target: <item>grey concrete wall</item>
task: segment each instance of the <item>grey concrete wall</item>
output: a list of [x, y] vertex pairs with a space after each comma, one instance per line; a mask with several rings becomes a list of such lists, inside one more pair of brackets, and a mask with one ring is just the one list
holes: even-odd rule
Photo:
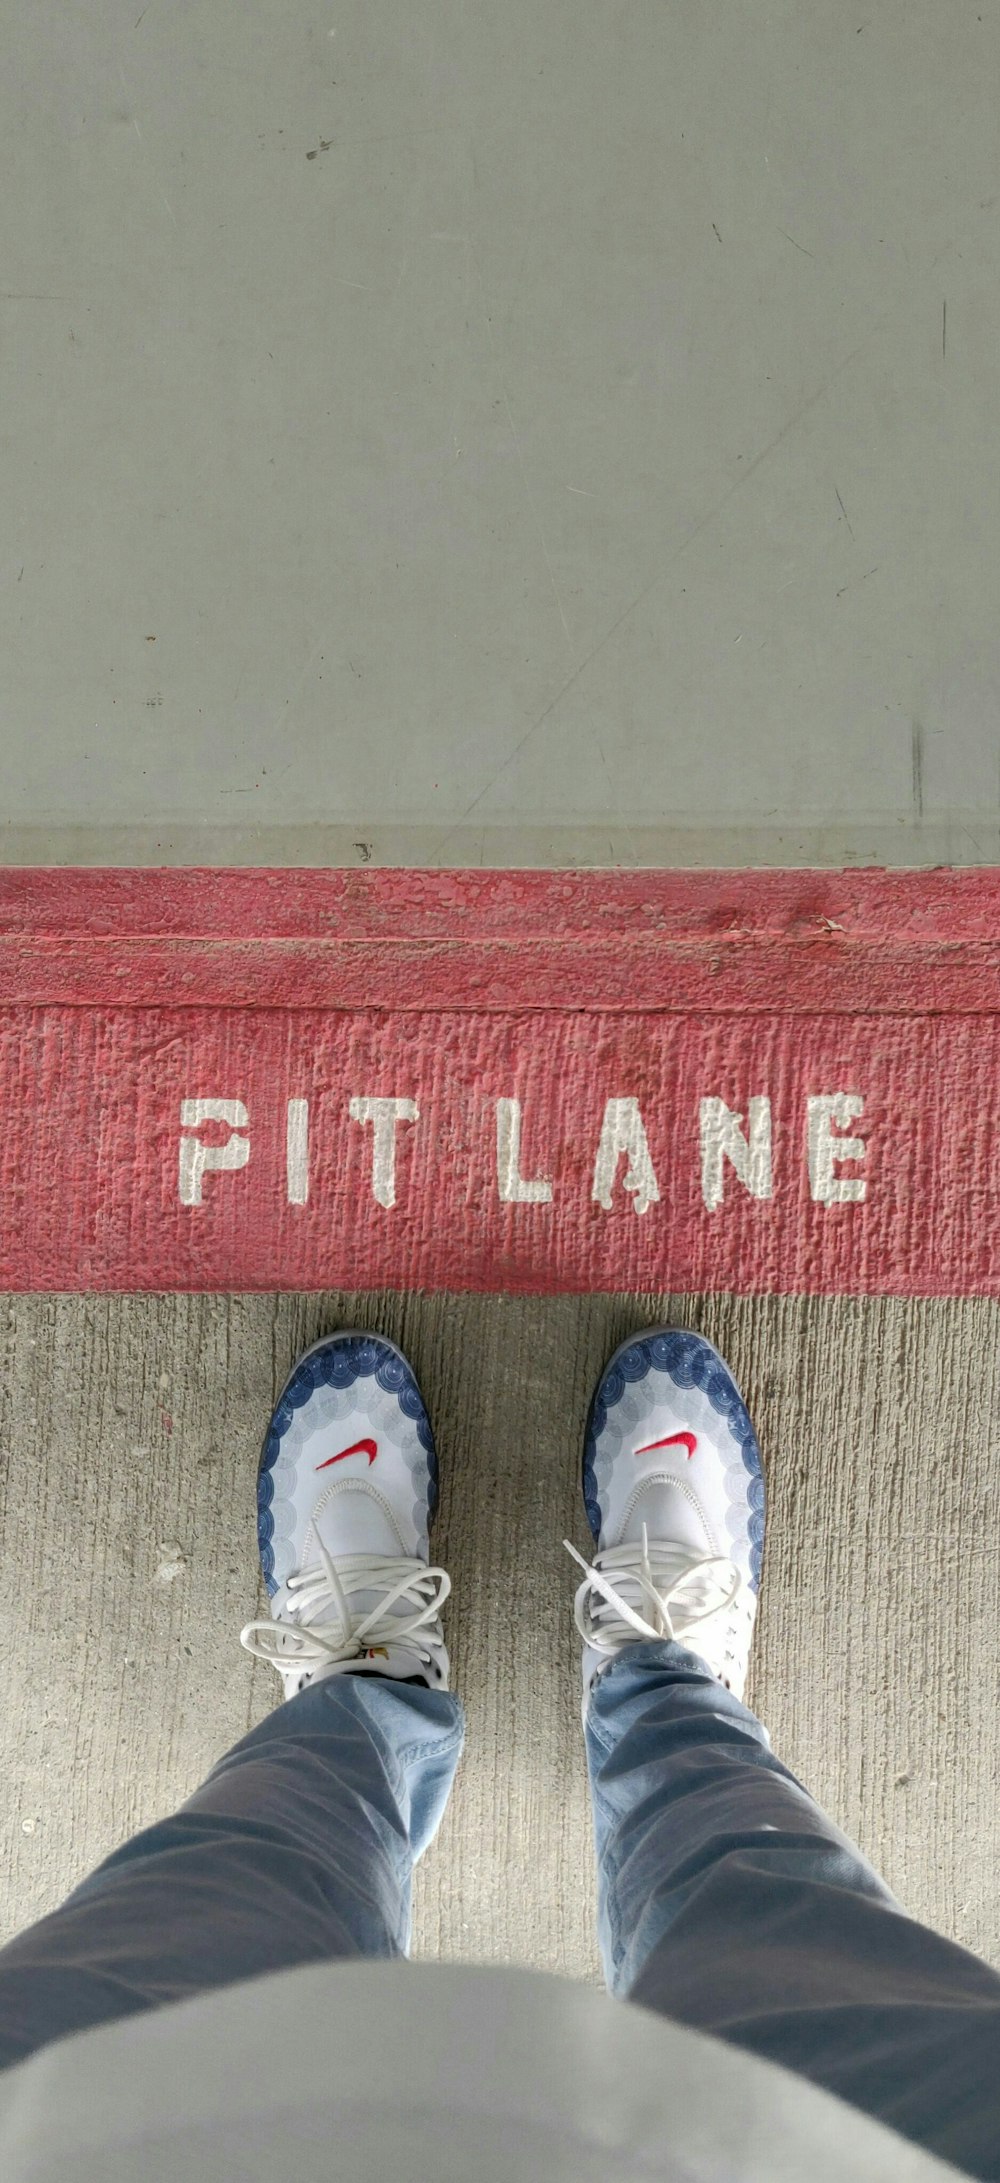
[[0, 1860], [4, 1936], [45, 1912], [126, 1835], [171, 1809], [280, 1697], [278, 1676], [240, 1650], [239, 1628], [267, 1606], [255, 1544], [255, 1481], [260, 1440], [278, 1387], [299, 1350], [339, 1324], [379, 1326], [408, 1349], [436, 1422], [443, 1490], [433, 1552], [454, 1579], [445, 1625], [468, 1722], [468, 1745], [442, 1831], [416, 1876], [414, 1955], [522, 1962], [597, 1981], [590, 1823], [579, 1716], [579, 1646], [571, 1611], [576, 1569], [560, 1542], [590, 1545], [578, 1478], [586, 1403], [611, 1348], [636, 1326], [664, 1320], [699, 1326], [722, 1348], [743, 1388], [761, 1439], [770, 1497], [764, 1576], [748, 1699], [768, 1725], [775, 1750], [880, 1868], [908, 1910], [1000, 1965], [995, 1815], [998, 1606], [995, 1463], [1000, 1311], [991, 1301], [655, 1297], [150, 1296], [5, 1298], [0, 1315], [0, 1573], [5, 1609]]
[[90, 0], [83, 10], [38, 0], [19, 23], [0, 82], [0, 479], [0, 857], [9, 862], [933, 864], [1000, 861], [995, 554], [1000, 278], [997, 10], [907, 0], [848, 10], [837, 0], [606, 5], [602, 0], [379, 0], [292, 11], [280, 0]]

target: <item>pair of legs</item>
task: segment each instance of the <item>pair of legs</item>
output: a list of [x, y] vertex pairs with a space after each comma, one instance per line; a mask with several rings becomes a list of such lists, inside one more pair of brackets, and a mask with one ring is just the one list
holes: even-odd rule
[[[974, 2176], [1000, 2179], [1000, 1976], [969, 1952], [909, 1918], [876, 1873], [772, 1752], [767, 1731], [695, 1653], [670, 1640], [630, 1643], [595, 1679], [584, 1724], [596, 1853], [599, 1940], [608, 1992], [791, 2068]], [[116, 1850], [59, 1908], [0, 1949], [0, 2068], [71, 2032], [300, 1963], [409, 1952], [412, 1871], [438, 1830], [465, 1739], [464, 1710], [455, 1695], [415, 1681], [343, 1673], [312, 1684], [280, 1706], [226, 1754], [187, 1803]]]

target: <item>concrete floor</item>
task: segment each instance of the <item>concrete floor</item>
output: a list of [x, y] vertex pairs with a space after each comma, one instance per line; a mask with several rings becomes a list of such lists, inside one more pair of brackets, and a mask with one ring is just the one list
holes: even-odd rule
[[1000, 863], [995, 480], [1000, 449], [1000, 171], [996, 118], [1000, 13], [920, 0], [849, 9], [832, 0], [605, 6], [596, 1], [347, 0], [290, 14], [283, 0], [187, 0], [184, 8], [91, 0], [69, 28], [60, 0], [37, 0], [0, 86], [0, 390], [4, 527], [0, 564], [0, 855], [7, 863], [806, 864]]
[[906, 1908], [1000, 1966], [1000, 1900], [995, 1863], [997, 1644], [1000, 1604], [994, 1465], [1000, 1384], [1000, 1308], [993, 1302], [642, 1297], [527, 1300], [445, 1295], [7, 1297], [0, 1323], [0, 1544], [6, 1616], [0, 1857], [3, 1937], [49, 1909], [115, 1844], [190, 1793], [218, 1757], [279, 1700], [278, 1676], [240, 1650], [238, 1631], [259, 1607], [254, 1494], [259, 1441], [278, 1386], [301, 1347], [342, 1323], [380, 1326], [409, 1351], [436, 1424], [443, 1490], [433, 1549], [454, 1580], [445, 1615], [456, 1686], [468, 1710], [468, 1743], [447, 1817], [415, 1881], [414, 1956], [520, 1962], [600, 1982], [594, 1935], [590, 1825], [579, 1714], [579, 1644], [571, 1618], [575, 1569], [560, 1540], [589, 1545], [579, 1485], [580, 1442], [588, 1397], [610, 1349], [634, 1327], [662, 1320], [701, 1327], [723, 1350], [745, 1392], [762, 1443], [770, 1498], [763, 1584], [748, 1699], [768, 1725], [775, 1750], [880, 1868]]

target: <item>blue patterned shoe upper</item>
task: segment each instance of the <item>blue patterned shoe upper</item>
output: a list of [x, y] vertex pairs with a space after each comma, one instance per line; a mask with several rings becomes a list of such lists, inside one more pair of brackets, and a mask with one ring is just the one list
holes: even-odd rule
[[417, 1437], [429, 1460], [428, 1529], [433, 1520], [439, 1497], [438, 1463], [431, 1425], [415, 1379], [405, 1360], [376, 1337], [331, 1337], [329, 1345], [304, 1358], [295, 1369], [273, 1413], [261, 1457], [257, 1488], [258, 1536], [263, 1572], [270, 1594], [277, 1590], [274, 1579], [273, 1523], [270, 1511], [273, 1497], [273, 1470], [284, 1437], [296, 1411], [301, 1409], [318, 1387], [326, 1385], [346, 1390], [362, 1378], [372, 1378], [383, 1392], [396, 1395], [401, 1413], [416, 1426]]
[[678, 1388], [699, 1387], [737, 1440], [748, 1479], [747, 1488], [751, 1586], [755, 1593], [759, 1590], [765, 1529], [765, 1488], [760, 1452], [752, 1422], [733, 1379], [704, 1337], [685, 1330], [673, 1330], [635, 1339], [611, 1363], [598, 1386], [587, 1423], [583, 1465], [583, 1489], [588, 1518], [595, 1541], [599, 1537], [602, 1523], [595, 1466], [597, 1443], [612, 1409], [621, 1401], [627, 1387], [643, 1380], [653, 1370], [665, 1373]]

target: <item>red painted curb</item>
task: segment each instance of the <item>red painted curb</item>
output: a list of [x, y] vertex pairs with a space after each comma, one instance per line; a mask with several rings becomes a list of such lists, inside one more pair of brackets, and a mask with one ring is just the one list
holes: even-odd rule
[[0, 870], [0, 1284], [10, 1290], [383, 1288], [999, 1294], [997, 1116], [1000, 1042], [1000, 871], [506, 873]]
[[0, 870], [0, 1004], [256, 1007], [549, 1009], [766, 1011], [1000, 1011], [999, 874], [993, 871], [620, 873], [186, 870]]

